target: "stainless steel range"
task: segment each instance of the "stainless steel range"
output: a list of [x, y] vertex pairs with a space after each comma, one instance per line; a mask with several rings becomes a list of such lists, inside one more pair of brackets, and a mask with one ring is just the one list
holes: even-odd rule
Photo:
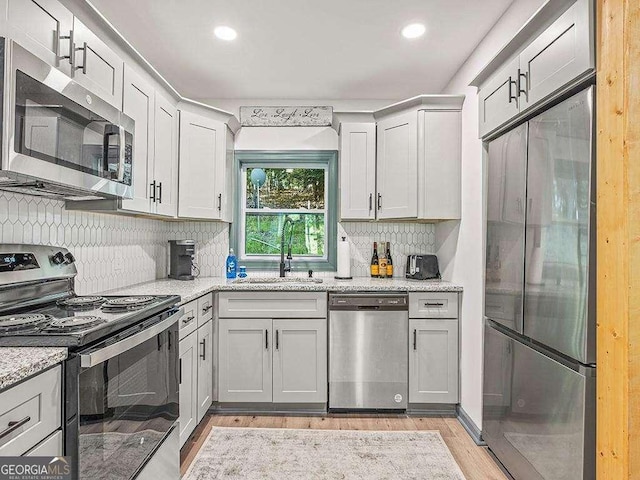
[[74, 290], [74, 279], [77, 273], [73, 255], [64, 248], [45, 246], [0, 244], [0, 346], [67, 346], [70, 353], [64, 367], [65, 455], [73, 457], [75, 478], [122, 480], [134, 478], [175, 479], [179, 477], [179, 445], [177, 428], [180, 368], [178, 357], [178, 319], [183, 312], [175, 306], [180, 302], [180, 296], [77, 296]]

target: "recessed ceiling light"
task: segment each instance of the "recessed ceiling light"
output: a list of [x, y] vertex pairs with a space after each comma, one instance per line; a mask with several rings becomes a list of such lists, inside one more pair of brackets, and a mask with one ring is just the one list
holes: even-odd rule
[[219, 26], [214, 29], [214, 35], [221, 40], [230, 41], [234, 40], [237, 36], [237, 32], [233, 28], [226, 26]]
[[418, 23], [413, 23], [415, 24], [410, 24], [406, 26], [402, 29], [402, 34], [405, 38], [412, 39], [417, 38], [421, 36], [425, 33], [426, 29], [425, 25]]

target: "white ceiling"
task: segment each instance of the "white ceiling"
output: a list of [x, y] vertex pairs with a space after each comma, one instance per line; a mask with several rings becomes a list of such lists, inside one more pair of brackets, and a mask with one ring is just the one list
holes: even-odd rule
[[[177, 0], [138, 0], [125, 2], [109, 0], [89, 0], [93, 5], [134, 45], [183, 96], [198, 99], [212, 98], [229, 99], [292, 99], [400, 99], [424, 93], [439, 93], [449, 80], [513, 0]], [[424, 22], [428, 32], [418, 40], [406, 40], [400, 34], [401, 27], [411, 22]], [[223, 42], [213, 37], [213, 28], [219, 25], [230, 25], [238, 31], [238, 38], [232, 42]]]

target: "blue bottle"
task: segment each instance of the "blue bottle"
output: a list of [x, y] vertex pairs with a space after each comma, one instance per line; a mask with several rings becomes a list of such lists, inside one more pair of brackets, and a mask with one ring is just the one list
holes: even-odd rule
[[226, 279], [235, 279], [237, 275], [237, 259], [234, 253], [234, 249], [230, 249], [229, 254], [226, 260]]

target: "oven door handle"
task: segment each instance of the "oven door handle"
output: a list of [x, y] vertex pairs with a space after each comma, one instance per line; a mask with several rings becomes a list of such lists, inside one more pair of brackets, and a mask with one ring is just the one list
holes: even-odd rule
[[156, 336], [178, 321], [178, 319], [184, 315], [184, 309], [181, 307], [178, 311], [167, 318], [137, 333], [105, 347], [87, 354], [80, 354], [80, 362], [82, 368], [88, 368], [96, 366], [129, 350]]

